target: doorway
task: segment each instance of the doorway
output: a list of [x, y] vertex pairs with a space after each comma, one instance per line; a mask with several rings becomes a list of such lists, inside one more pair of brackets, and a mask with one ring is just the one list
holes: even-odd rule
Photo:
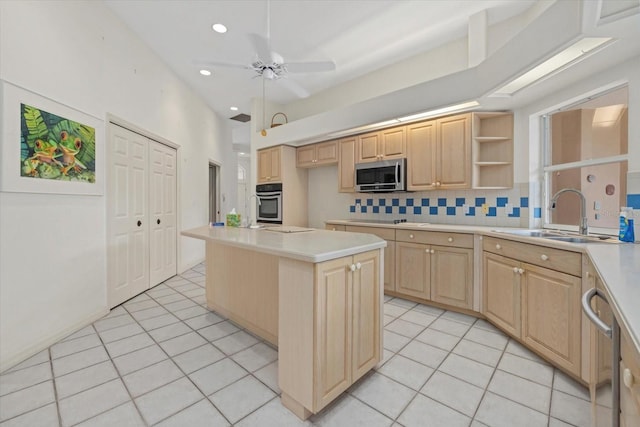
[[219, 192], [219, 188], [220, 166], [210, 161], [209, 166], [209, 222], [212, 223], [218, 222], [220, 218], [220, 213]]

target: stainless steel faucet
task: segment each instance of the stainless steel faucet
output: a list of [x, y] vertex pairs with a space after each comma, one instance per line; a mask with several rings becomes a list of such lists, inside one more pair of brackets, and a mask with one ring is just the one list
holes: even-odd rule
[[557, 200], [561, 194], [568, 192], [572, 192], [577, 194], [581, 199], [581, 222], [579, 228], [579, 233], [582, 235], [588, 235], [588, 225], [587, 223], [588, 219], [586, 215], [586, 199], [584, 195], [579, 190], [571, 188], [565, 188], [560, 190], [554, 195], [551, 200], [551, 209], [555, 209]]
[[[253, 198], [255, 198], [257, 202], [258, 206], [261, 206], [261, 201], [259, 196], [256, 195], [258, 194], [252, 194], [247, 198], [247, 202], [248, 202]], [[252, 225], [252, 220], [249, 220], [247, 227], [250, 228], [257, 228], [257, 212], [256, 215], [256, 226]]]

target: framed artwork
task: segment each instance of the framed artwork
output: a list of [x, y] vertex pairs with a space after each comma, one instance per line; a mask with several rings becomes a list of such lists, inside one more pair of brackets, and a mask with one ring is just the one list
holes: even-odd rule
[[67, 194], [104, 195], [104, 122], [100, 119], [4, 81], [1, 88], [2, 94], [2, 109], [1, 134], [2, 138], [0, 164], [0, 190], [11, 192], [53, 193]]

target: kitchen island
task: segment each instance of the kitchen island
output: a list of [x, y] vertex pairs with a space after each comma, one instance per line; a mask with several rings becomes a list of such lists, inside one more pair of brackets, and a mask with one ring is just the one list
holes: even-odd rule
[[335, 233], [330, 231], [281, 226], [258, 229], [204, 226], [181, 232], [185, 236], [204, 240], [206, 244], [206, 295], [208, 307], [278, 347], [279, 367], [279, 381], [282, 403], [299, 417], [305, 419], [322, 409], [379, 362], [382, 354], [383, 252], [387, 242], [373, 235], [357, 233]]

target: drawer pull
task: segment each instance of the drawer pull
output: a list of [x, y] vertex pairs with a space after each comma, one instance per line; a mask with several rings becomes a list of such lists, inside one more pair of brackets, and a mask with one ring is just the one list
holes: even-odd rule
[[623, 381], [626, 387], [632, 390], [635, 384], [635, 379], [633, 374], [629, 368], [625, 368], [623, 372]]
[[454, 239], [451, 237], [449, 237], [448, 240], [448, 242], [453, 242]]
[[546, 261], [550, 258], [545, 254], [542, 254], [541, 256], [541, 260]]
[[409, 238], [413, 239], [414, 238], [414, 234], [410, 234], [409, 237]]
[[500, 244], [496, 244], [496, 249], [499, 250], [501, 249], [501, 245]]

